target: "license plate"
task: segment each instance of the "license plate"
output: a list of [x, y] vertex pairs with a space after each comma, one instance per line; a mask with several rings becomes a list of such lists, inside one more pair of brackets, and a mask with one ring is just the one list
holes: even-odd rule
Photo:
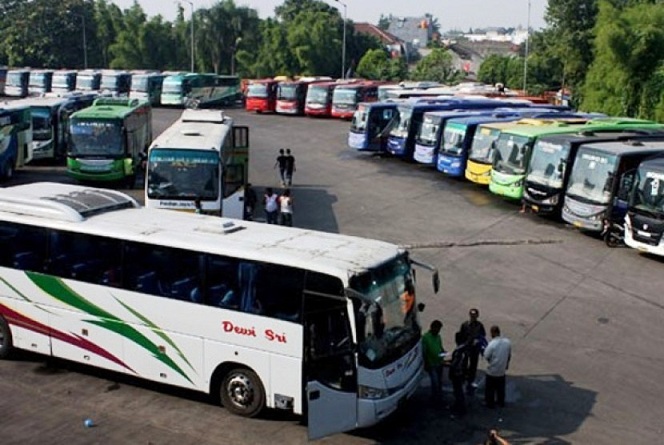
[[573, 224], [576, 227], [582, 227], [582, 223], [578, 221], [574, 221]]
[[650, 238], [652, 235], [650, 233], [639, 230], [637, 230], [637, 233], [639, 236], [646, 237]]
[[532, 205], [531, 207], [534, 212], [539, 212], [539, 206], [535, 205]]

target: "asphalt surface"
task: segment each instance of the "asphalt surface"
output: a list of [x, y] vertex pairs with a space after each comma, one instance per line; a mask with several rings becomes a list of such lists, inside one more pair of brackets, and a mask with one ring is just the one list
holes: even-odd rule
[[[331, 436], [319, 442], [334, 444], [399, 443], [477, 444], [483, 441], [488, 429], [496, 427], [515, 444], [642, 444], [658, 442], [664, 432], [664, 381], [661, 377], [664, 360], [664, 294], [663, 261], [626, 248], [609, 249], [601, 241], [556, 222], [518, 213], [518, 207], [466, 182], [446, 178], [428, 168], [396, 160], [358, 153], [346, 148], [347, 121], [247, 114], [240, 110], [228, 110], [238, 124], [249, 125], [251, 148], [250, 180], [260, 192], [266, 186], [278, 187], [278, 172], [273, 168], [278, 148], [291, 148], [296, 158], [293, 192], [295, 226], [375, 238], [413, 247], [413, 255], [440, 268], [443, 289], [434, 296], [425, 273], [419, 274], [418, 299], [427, 304], [421, 320], [425, 327], [435, 318], [443, 320], [444, 347], [452, 350], [454, 333], [466, 318], [469, 307], [477, 307], [486, 327], [496, 323], [513, 342], [513, 356], [508, 375], [507, 408], [492, 411], [481, 406], [481, 390], [470, 402], [470, 413], [462, 419], [451, 418], [449, 410], [429, 405], [426, 379], [410, 404], [386, 422], [369, 429]], [[258, 419], [241, 419], [214, 405], [207, 397], [57, 360], [22, 353], [17, 359], [0, 362], [0, 430], [3, 444], [174, 444], [307, 443], [306, 427], [297, 418], [270, 411]], [[43, 180], [70, 182], [61, 166], [25, 167], [10, 184]], [[156, 109], [154, 115], [155, 133], [162, 131], [180, 114], [178, 110]], [[91, 418], [97, 426], [85, 428], [84, 419]], [[137, 189], [130, 192], [142, 200], [142, 191]]]

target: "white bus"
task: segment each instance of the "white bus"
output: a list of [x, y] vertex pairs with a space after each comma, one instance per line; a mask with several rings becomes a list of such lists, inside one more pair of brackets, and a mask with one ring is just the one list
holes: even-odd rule
[[[412, 268], [415, 263], [402, 248], [385, 242], [308, 230], [142, 208], [130, 197], [117, 191], [54, 183], [36, 183], [0, 189], [0, 358], [8, 358], [14, 348], [50, 355], [151, 380], [200, 391], [219, 398], [228, 411], [252, 418], [265, 408], [280, 409], [307, 416], [310, 438], [372, 425], [388, 416], [419, 387], [423, 364], [414, 293], [402, 294], [415, 277]], [[434, 290], [438, 290], [438, 272], [426, 265], [433, 273]]]
[[248, 152], [249, 132], [248, 127], [235, 126], [232, 119], [219, 110], [185, 110], [177, 121], [154, 140], [148, 151], [145, 187], [145, 206], [155, 208], [194, 211], [196, 200], [200, 200], [202, 213], [218, 215], [240, 219], [244, 217], [244, 192], [248, 179], [249, 151]]

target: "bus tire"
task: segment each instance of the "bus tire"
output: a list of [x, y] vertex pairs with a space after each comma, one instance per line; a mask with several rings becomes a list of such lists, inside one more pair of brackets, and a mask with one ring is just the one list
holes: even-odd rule
[[5, 359], [9, 357], [14, 349], [13, 345], [13, 341], [11, 331], [7, 322], [4, 317], [0, 315], [0, 359]]
[[220, 397], [222, 405], [229, 411], [237, 415], [244, 417], [255, 417], [262, 411], [265, 406], [265, 392], [262, 384], [256, 373], [247, 368], [237, 367], [228, 371], [221, 381], [220, 390]]

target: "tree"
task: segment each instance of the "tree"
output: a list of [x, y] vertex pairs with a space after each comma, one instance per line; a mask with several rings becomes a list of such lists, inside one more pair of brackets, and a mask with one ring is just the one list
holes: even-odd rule
[[389, 64], [388, 54], [384, 50], [374, 49], [366, 52], [358, 64], [356, 72], [359, 77], [375, 80], [385, 79], [388, 76]]
[[432, 49], [432, 52], [421, 60], [417, 65], [411, 76], [413, 80], [423, 80], [436, 81], [449, 84], [458, 82], [463, 76], [459, 71], [454, 68], [452, 61], [452, 56], [446, 49]]

